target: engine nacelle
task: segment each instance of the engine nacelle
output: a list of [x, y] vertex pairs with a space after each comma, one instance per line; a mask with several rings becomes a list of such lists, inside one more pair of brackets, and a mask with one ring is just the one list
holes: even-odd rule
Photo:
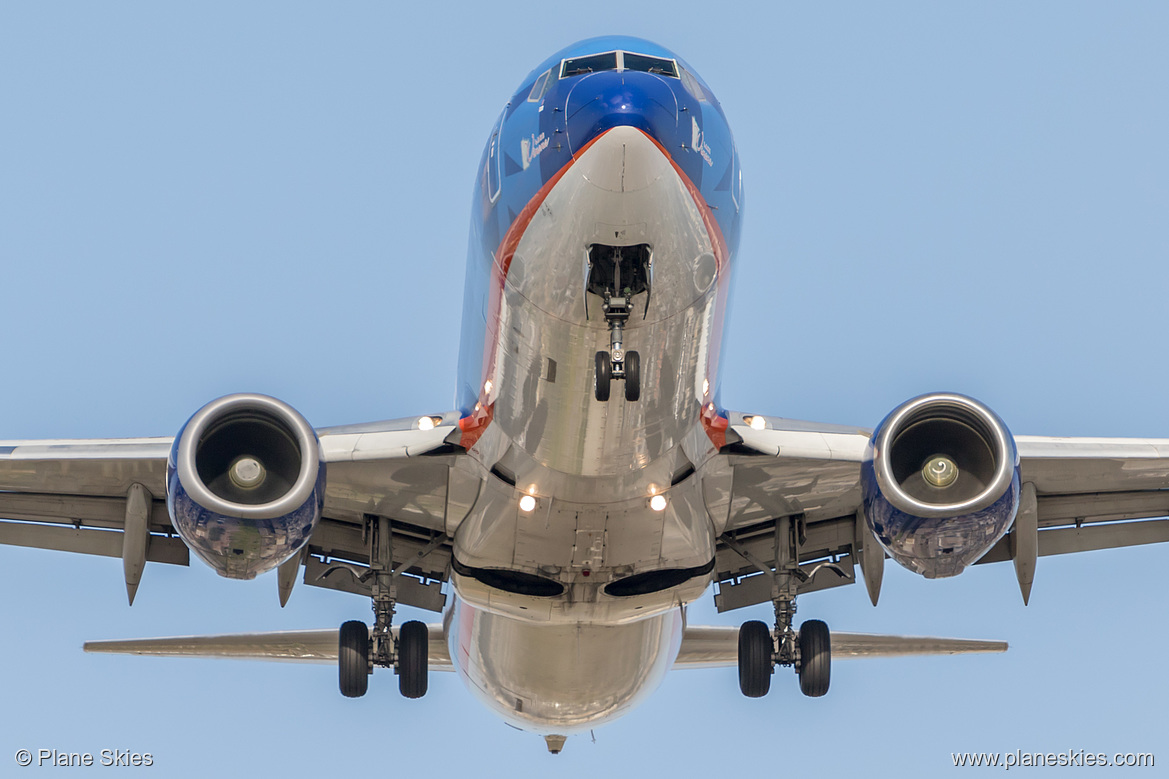
[[873, 432], [862, 467], [862, 483], [865, 518], [879, 543], [897, 563], [930, 579], [957, 575], [987, 552], [1010, 528], [1018, 508], [1020, 491], [1019, 460], [1013, 436], [1000, 418], [984, 405], [968, 397], [949, 393], [934, 393], [912, 399], [891, 412]]
[[265, 395], [238, 394], [222, 397], [206, 405], [191, 417], [176, 437], [169, 456], [167, 472], [167, 505], [172, 522], [189, 549], [219, 573], [228, 578], [249, 579], [280, 565], [305, 546], [319, 520], [323, 506], [326, 471], [318, 437], [307, 421], [287, 404]]

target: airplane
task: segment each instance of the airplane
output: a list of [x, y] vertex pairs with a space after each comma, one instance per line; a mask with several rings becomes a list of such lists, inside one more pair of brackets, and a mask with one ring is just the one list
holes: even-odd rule
[[[819, 619], [794, 625], [797, 596], [862, 580], [875, 606], [887, 557], [928, 579], [959, 575], [972, 564], [1012, 561], [1026, 602], [1039, 556], [1169, 541], [1166, 440], [1016, 437], [989, 407], [957, 393], [929, 393], [902, 403], [872, 430], [797, 421], [721, 407], [719, 362], [743, 206], [742, 171], [729, 126], [714, 93], [689, 65], [668, 50], [640, 38], [608, 37], [582, 41], [550, 56], [525, 78], [494, 124], [476, 175], [455, 408], [393, 421], [315, 429], [289, 405], [259, 394], [234, 394], [204, 405], [172, 438], [0, 442], [0, 543], [120, 557], [131, 604], [147, 562], [187, 564], [192, 553], [226, 578], [248, 579], [275, 569], [281, 604], [298, 581], [368, 597], [375, 619], [319, 631], [91, 642], [88, 651], [335, 662], [343, 695], [361, 697], [375, 668], [392, 668], [407, 699], [425, 695], [429, 671], [454, 670], [474, 695], [509, 723], [544, 736], [555, 753], [569, 736], [619, 718], [648, 697], [672, 667], [734, 666], [745, 696], [766, 695], [776, 666], [793, 668], [805, 695], [825, 695], [833, 658], [1004, 651], [1003, 642], [862, 635], [830, 631]], [[688, 626], [684, 609], [712, 586], [719, 611], [772, 602], [776, 620], [733, 628]], [[443, 613], [442, 624], [393, 623], [398, 603]]]

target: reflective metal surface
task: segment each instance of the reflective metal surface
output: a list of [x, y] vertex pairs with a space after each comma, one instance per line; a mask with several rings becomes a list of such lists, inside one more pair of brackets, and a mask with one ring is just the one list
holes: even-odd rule
[[535, 732], [567, 734], [595, 727], [625, 714], [656, 689], [678, 655], [684, 622], [683, 612], [676, 608], [650, 618], [620, 625], [598, 625], [585, 622], [539, 625], [489, 613], [458, 602], [448, 617], [449, 648], [456, 669], [471, 692], [502, 718], [515, 726]]
[[[567, 119], [582, 147], [512, 224], [497, 253], [484, 236], [484, 250], [493, 252], [482, 377], [475, 411], [466, 420], [475, 430], [460, 441], [490, 475], [455, 535], [455, 560], [470, 568], [520, 572], [599, 592], [591, 618], [610, 623], [643, 616], [626, 599], [605, 597], [600, 587], [617, 580], [664, 569], [699, 569], [713, 560], [715, 535], [697, 478], [675, 483], [674, 475], [708, 459], [716, 450], [702, 432], [704, 409], [716, 380], [718, 335], [729, 274], [729, 255], [720, 235], [714, 238], [705, 204], [656, 138], [675, 131], [676, 117], [644, 112], [645, 101], [669, 87], [658, 75], [611, 73], [567, 81], [570, 101], [591, 94]], [[641, 398], [598, 401], [593, 392], [594, 354], [609, 348], [610, 338], [599, 296], [587, 292], [588, 246], [650, 246], [652, 288], [633, 296], [623, 347], [641, 353]], [[540, 607], [516, 617], [539, 620]], [[662, 603], [677, 602], [677, 590]], [[655, 496], [666, 505], [650, 505]]]

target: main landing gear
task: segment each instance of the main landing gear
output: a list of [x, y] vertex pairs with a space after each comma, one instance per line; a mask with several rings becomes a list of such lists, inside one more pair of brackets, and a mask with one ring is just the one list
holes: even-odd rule
[[758, 560], [732, 539], [723, 538], [729, 547], [772, 578], [772, 596], [775, 612], [775, 624], [772, 630], [762, 621], [748, 621], [740, 627], [738, 642], [738, 663], [740, 690], [746, 697], [764, 697], [769, 692], [771, 677], [776, 665], [792, 667], [797, 674], [803, 694], [812, 697], [824, 696], [829, 689], [831, 664], [831, 639], [827, 624], [818, 620], [806, 620], [797, 632], [793, 627], [796, 610], [796, 594], [800, 584], [809, 580], [822, 568], [833, 570], [839, 575], [848, 578], [847, 574], [833, 563], [822, 563], [807, 573], [799, 567], [798, 558], [800, 517], [781, 517], [776, 522], [775, 565], [770, 566]]
[[[338, 661], [340, 689], [343, 696], [354, 698], [363, 696], [367, 691], [369, 678], [375, 667], [394, 668], [399, 678], [399, 692], [406, 698], [422, 698], [428, 690], [428, 665], [429, 631], [424, 622], [410, 621], [403, 624], [395, 637], [392, 624], [396, 601], [396, 573], [392, 568], [392, 536], [389, 519], [382, 517], [367, 517], [371, 554], [369, 570], [361, 573], [350, 569], [359, 580], [371, 579], [371, 584], [375, 622], [373, 628], [360, 621], [347, 621], [340, 628]], [[343, 563], [334, 563], [339, 567], [349, 567]]]
[[641, 369], [639, 352], [624, 350], [624, 329], [631, 312], [632, 296], [646, 291], [646, 314], [649, 306], [651, 255], [648, 245], [615, 247], [596, 244], [589, 248], [589, 271], [586, 284], [586, 291], [602, 297], [602, 308], [610, 334], [610, 351], [598, 351], [595, 355], [595, 398], [603, 403], [610, 399], [610, 385], [613, 380], [624, 380], [624, 398], [630, 402], [639, 400], [641, 392]]
[[[763, 621], [748, 621], [740, 627], [738, 646], [739, 687], [745, 696], [756, 698], [765, 696], [769, 692], [771, 676], [776, 665], [793, 666], [797, 674], [803, 694], [810, 697], [820, 697], [827, 693], [830, 681], [830, 635], [826, 622], [807, 619], [796, 633], [789, 625], [776, 627], [778, 641]], [[778, 643], [779, 651], [774, 650]]]

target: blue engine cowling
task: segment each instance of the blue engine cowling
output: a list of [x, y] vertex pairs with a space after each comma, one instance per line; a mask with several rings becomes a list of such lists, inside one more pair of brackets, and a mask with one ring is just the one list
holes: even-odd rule
[[903, 566], [930, 579], [957, 575], [987, 552], [1010, 528], [1017, 512], [1020, 492], [1019, 461], [1014, 438], [1002, 420], [983, 404], [961, 394], [935, 393], [912, 399], [891, 412], [873, 432], [862, 466], [862, 487], [865, 519], [877, 540], [893, 559]]
[[250, 579], [277, 566], [302, 550], [320, 518], [324, 499], [326, 469], [318, 437], [307, 421], [287, 404], [265, 395], [236, 393], [213, 401], [194, 414], [175, 438], [167, 464], [167, 504], [172, 523], [188, 547], [218, 573], [229, 578]]

